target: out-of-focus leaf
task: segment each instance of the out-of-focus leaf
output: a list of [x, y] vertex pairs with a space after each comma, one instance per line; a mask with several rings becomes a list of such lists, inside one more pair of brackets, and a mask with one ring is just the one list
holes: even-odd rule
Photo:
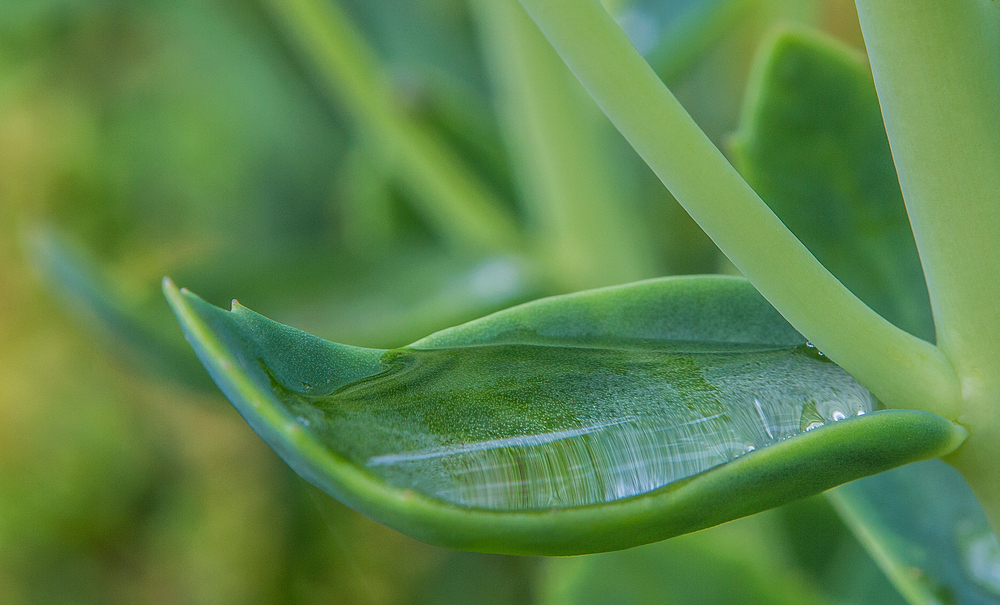
[[351, 343], [363, 343], [381, 347], [395, 347], [427, 333], [486, 314], [528, 299], [539, 291], [537, 273], [523, 258], [515, 256], [498, 256], [479, 259], [462, 259], [418, 249], [406, 249], [404, 257], [372, 266], [361, 263], [342, 277], [339, 287], [293, 301], [272, 301], [282, 319], [328, 337]]
[[344, 139], [323, 103], [285, 61], [275, 55], [275, 46], [244, 13], [245, 3], [113, 1], [82, 2], [78, 13], [56, 11], [15, 36], [0, 30], [0, 110], [3, 136], [5, 204], [16, 208], [35, 221], [49, 221], [72, 233], [103, 257], [165, 252], [180, 242], [207, 241], [220, 248], [241, 247], [252, 240], [254, 253], [280, 250], [291, 244], [317, 240], [330, 234], [329, 190]]
[[[526, 298], [534, 289], [534, 279], [525, 261], [513, 256], [464, 261], [441, 253], [412, 247], [399, 259], [391, 259], [325, 271], [314, 260], [296, 257], [272, 259], [263, 267], [255, 267], [252, 273], [230, 276], [227, 287], [249, 289], [255, 302], [274, 308], [279, 315], [319, 333], [350, 342], [366, 342], [386, 346], [398, 346], [422, 334], [493, 311]], [[146, 301], [141, 292], [129, 297], [124, 286], [85, 252], [51, 229], [38, 229], [27, 238], [27, 251], [42, 279], [64, 302], [68, 312], [87, 325], [115, 357], [133, 366], [202, 390], [215, 390], [207, 374], [181, 338], [161, 298]], [[219, 267], [196, 267], [187, 271], [187, 278], [200, 282], [219, 278]], [[330, 282], [320, 289], [294, 284], [321, 271]], [[284, 279], [260, 279], [260, 273], [280, 273]], [[321, 263], [334, 263], [337, 257], [321, 257]]]
[[406, 0], [344, 0], [345, 10], [353, 17], [391, 73], [399, 99], [414, 118], [434, 128], [487, 183], [506, 199], [514, 197], [509, 165], [487, 97], [486, 77], [473, 33], [466, 0], [432, 0], [421, 2]]
[[493, 70], [498, 108], [516, 175], [530, 234], [534, 236], [538, 253], [548, 264], [552, 279], [563, 289], [571, 291], [631, 281], [653, 276], [652, 245], [646, 239], [635, 205], [625, 200], [613, 162], [609, 162], [616, 134], [612, 126], [516, 0], [478, 0], [473, 3], [486, 56]]
[[784, 29], [775, 31], [759, 52], [739, 129], [732, 142], [731, 155], [743, 176], [811, 251], [853, 292], [894, 323], [922, 338], [933, 339], [933, 324], [922, 272], [895, 171], [872, 77], [862, 54], [817, 32]]
[[289, 485], [300, 510], [294, 515], [297, 539], [290, 543], [286, 561], [294, 602], [354, 605], [359, 603], [412, 605], [532, 605], [540, 559], [455, 551], [421, 543], [357, 514], [299, 478], [288, 469]]
[[655, 0], [633, 3], [617, 18], [661, 79], [670, 85], [685, 74], [707, 50], [731, 28], [737, 25], [756, 2], [752, 0], [712, 0], [700, 2], [664, 2]]
[[406, 0], [339, 0], [358, 25], [383, 60], [396, 74], [423, 76], [429, 70], [445, 73], [471, 87], [484, 92], [486, 82], [479, 59], [468, 13], [468, 3], [464, 0], [425, 0], [417, 3]]
[[399, 235], [400, 225], [393, 206], [393, 199], [389, 173], [363, 148], [355, 148], [349, 152], [339, 172], [336, 193], [340, 220], [339, 231], [346, 248], [359, 255], [375, 255], [388, 253], [392, 246], [394, 238]]
[[950, 453], [964, 438], [964, 430], [934, 415], [903, 411], [874, 412], [871, 394], [802, 339], [744, 279], [705, 277], [657, 280], [537, 301], [429, 336], [399, 350], [362, 349], [328, 342], [266, 319], [237, 304], [228, 313], [165, 281], [165, 293], [199, 357], [244, 418], [299, 474], [357, 510], [424, 541], [458, 548], [518, 554], [569, 554], [619, 549], [678, 535], [752, 513], [911, 461]]
[[489, 98], [483, 93], [444, 72], [426, 70], [402, 81], [401, 86], [410, 113], [442, 134], [457, 153], [464, 157], [486, 182], [506, 198], [513, 199], [514, 189], [509, 160]]
[[914, 605], [947, 604], [963, 605], [1000, 603], [1000, 547], [978, 502], [961, 475], [942, 461], [930, 460], [905, 466], [883, 474], [853, 482], [830, 492], [831, 500], [846, 521], [902, 594]]
[[169, 319], [166, 314], [153, 312], [146, 306], [130, 303], [119, 286], [107, 277], [98, 265], [81, 250], [75, 247], [51, 229], [39, 229], [27, 236], [27, 251], [44, 283], [61, 299], [66, 310], [91, 328], [92, 333], [108, 347], [116, 357], [129, 363], [136, 369], [149, 370], [194, 387], [209, 390], [213, 385], [204, 370], [190, 354], [172, 326], [162, 320]]
[[793, 560], [783, 550], [782, 535], [773, 515], [762, 514], [668, 541], [619, 552], [578, 557], [554, 559], [548, 562], [540, 605], [714, 605], [726, 603], [753, 605], [817, 605], [830, 602], [822, 597], [795, 568]]
[[446, 146], [437, 134], [410, 118], [395, 100], [385, 68], [339, 3], [320, 0], [269, 0], [268, 4], [280, 25], [295, 46], [300, 49], [311, 67], [322, 76], [326, 89], [363, 140], [389, 168], [415, 204], [415, 208], [445, 240], [473, 249], [492, 251], [509, 249], [517, 245], [520, 235], [516, 219], [499, 197], [480, 180], [454, 151]]
[[441, 562], [416, 588], [409, 602], [413, 605], [433, 604], [448, 605], [524, 605], [532, 603], [533, 576], [536, 571], [536, 561], [530, 558], [455, 551], [448, 551]]
[[902, 597], [844, 523], [824, 494], [790, 503], [775, 511], [781, 522], [780, 533], [787, 537], [787, 545], [793, 565], [824, 595], [838, 603], [864, 605], [875, 603], [882, 605], [906, 605]]
[[822, 582], [823, 589], [840, 603], [854, 603], [860, 605], [868, 605], [875, 602], [881, 605], [907, 605], [907, 602], [852, 533], [851, 539], [843, 542], [837, 550], [827, 552], [827, 566]]

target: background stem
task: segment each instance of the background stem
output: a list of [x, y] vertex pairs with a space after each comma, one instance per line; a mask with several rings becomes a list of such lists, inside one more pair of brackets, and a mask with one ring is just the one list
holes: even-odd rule
[[519, 233], [515, 219], [500, 200], [463, 165], [459, 158], [426, 128], [410, 119], [397, 104], [387, 75], [372, 51], [336, 2], [319, 2], [315, 0], [268, 0], [268, 4], [288, 34], [323, 77], [329, 91], [369, 144], [412, 196], [420, 211], [445, 239], [463, 246], [487, 250], [510, 248], [519, 243]]
[[655, 275], [652, 249], [633, 206], [623, 196], [621, 178], [617, 183], [611, 142], [617, 133], [551, 47], [516, 0], [476, 0], [472, 3], [493, 80], [501, 122], [516, 175], [529, 231], [561, 289], [571, 291], [638, 280]]

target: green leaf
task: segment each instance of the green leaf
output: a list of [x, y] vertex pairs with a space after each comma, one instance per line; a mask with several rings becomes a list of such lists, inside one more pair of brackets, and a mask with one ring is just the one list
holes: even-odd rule
[[1000, 547], [976, 498], [959, 473], [941, 461], [931, 460], [907, 466], [842, 486], [830, 493], [831, 501], [901, 593], [913, 604], [959, 603], [963, 604], [1000, 603]]
[[351, 507], [426, 542], [457, 548], [517, 554], [573, 554], [626, 548], [711, 526], [909, 462], [950, 452], [964, 439], [964, 430], [934, 415], [907, 411], [870, 412], [877, 406], [865, 388], [801, 339], [745, 280], [720, 276], [657, 280], [535, 301], [431, 336], [398, 350], [362, 349], [328, 342], [264, 318], [235, 303], [228, 313], [165, 281], [165, 292], [199, 358], [250, 425], [301, 475]]
[[785, 29], [776, 31], [763, 46], [756, 61], [740, 126], [732, 141], [731, 156], [742, 175], [815, 256], [854, 293], [894, 324], [924, 339], [933, 340], [934, 332], [926, 287], [897, 178], [872, 77], [862, 54], [818, 32]]
[[[480, 316], [537, 296], [541, 280], [527, 260], [520, 256], [508, 255], [479, 258], [461, 258], [433, 248], [397, 245], [386, 249], [376, 257], [336, 256], [317, 259], [293, 256], [269, 267], [261, 267], [237, 281], [226, 279], [225, 290], [232, 291], [234, 286], [252, 290], [254, 305], [265, 306], [286, 322], [302, 326], [312, 333], [344, 342], [363, 343], [381, 347], [396, 347], [435, 330]], [[325, 263], [326, 283], [313, 290], [307, 285], [320, 268]], [[213, 272], [199, 275], [199, 282], [218, 294], [223, 288], [209, 282]], [[274, 284], [276, 272], [282, 272], [281, 283]]]
[[784, 537], [797, 568], [825, 595], [841, 604], [852, 603], [863, 605], [874, 603], [881, 605], [906, 605], [906, 602], [847, 526], [825, 496], [821, 495], [792, 502], [775, 510], [782, 522], [777, 535]]
[[[374, 342], [382, 346], [397, 346], [419, 335], [496, 310], [529, 297], [537, 289], [537, 280], [524, 259], [510, 255], [465, 260], [423, 246], [389, 247], [397, 253], [366, 260], [318, 253], [312, 248], [305, 252], [293, 251], [278, 259], [268, 255], [221, 259], [219, 255], [212, 256], [212, 264], [198, 263], [183, 270], [185, 278], [211, 289], [212, 294], [237, 287], [287, 320], [308, 326], [311, 331], [344, 340]], [[127, 281], [61, 232], [47, 226], [31, 230], [25, 237], [25, 252], [45, 286], [63, 301], [63, 308], [87, 329], [117, 359], [135, 370], [201, 390], [217, 392], [214, 384], [181, 338], [173, 318], [160, 297], [150, 299], [149, 287], [156, 287], [140, 274]], [[328, 281], [318, 291], [307, 278], [315, 274], [317, 265], [335, 266], [325, 271]]]
[[649, 13], [662, 13], [657, 17], [664, 18], [663, 12], [680, 12], [666, 19], [666, 25], [648, 51], [643, 52], [656, 73], [668, 86], [672, 86], [692, 69], [699, 59], [730, 30], [739, 24], [753, 17], [751, 10], [757, 3], [752, 0], [713, 0], [706, 2], [678, 3], [639, 3], [630, 9], [628, 24], [633, 20], [643, 18], [653, 20], [653, 14], [641, 14], [641, 9], [646, 8]]
[[50, 290], [61, 299], [66, 309], [87, 327], [118, 359], [126, 361], [135, 368], [165, 377], [206, 391], [213, 387], [204, 371], [192, 357], [172, 327], [164, 320], [170, 319], [163, 309], [160, 317], [146, 305], [133, 301], [123, 293], [124, 288], [107, 274], [94, 259], [68, 241], [64, 236], [49, 228], [40, 228], [25, 236], [27, 253], [34, 265], [36, 272]]
[[475, 250], [503, 250], [516, 247], [521, 237], [517, 221], [501, 199], [472, 172], [455, 151], [446, 146], [438, 135], [410, 117], [392, 93], [386, 68], [339, 2], [325, 2], [321, 0], [269, 0], [267, 4], [281, 29], [323, 79], [324, 87], [359, 135], [394, 175], [407, 192], [416, 210], [447, 240]]
[[776, 515], [762, 514], [672, 540], [619, 552], [548, 560], [542, 585], [541, 605], [593, 605], [614, 603], [620, 605], [714, 605], [724, 603], [739, 603], [745, 605], [816, 605], [829, 602], [809, 583], [790, 558]]

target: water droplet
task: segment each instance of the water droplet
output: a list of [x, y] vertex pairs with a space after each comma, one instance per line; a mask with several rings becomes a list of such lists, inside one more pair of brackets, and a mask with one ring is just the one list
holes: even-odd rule
[[774, 435], [771, 429], [770, 424], [765, 415], [761, 403], [757, 397], [755, 396], [753, 400], [754, 406], [757, 412], [763, 427], [769, 439], [774, 440]]
[[809, 402], [803, 407], [801, 415], [800, 426], [802, 431], [812, 430], [824, 425], [826, 420], [818, 411], [814, 402]]
[[834, 420], [873, 408], [872, 395], [837, 366], [807, 353], [804, 347], [770, 350], [677, 353], [645, 348], [627, 350], [505, 344], [452, 349], [391, 351], [382, 359], [387, 370], [324, 394], [291, 392], [272, 375], [272, 384], [288, 412], [338, 455], [370, 471], [391, 485], [464, 506], [508, 510], [540, 510], [596, 504], [646, 493]]
[[806, 347], [818, 357], [825, 357], [825, 354], [821, 351], [813, 344], [811, 342], [807, 341], [805, 344]]

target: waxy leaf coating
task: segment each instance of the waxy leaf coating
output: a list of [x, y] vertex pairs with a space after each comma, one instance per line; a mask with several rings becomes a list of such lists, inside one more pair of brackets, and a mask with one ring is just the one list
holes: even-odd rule
[[938, 417], [917, 412], [879, 411], [870, 393], [801, 338], [745, 280], [720, 276], [663, 279], [536, 301], [428, 337], [399, 350], [366, 349], [331, 343], [267, 319], [235, 303], [228, 313], [166, 283], [164, 288], [187, 336], [215, 380], [248, 422], [297, 472], [338, 499], [377, 520], [424, 541], [457, 548], [517, 554], [570, 554], [620, 549], [704, 528], [911, 461], [948, 453], [964, 439], [963, 430]]

